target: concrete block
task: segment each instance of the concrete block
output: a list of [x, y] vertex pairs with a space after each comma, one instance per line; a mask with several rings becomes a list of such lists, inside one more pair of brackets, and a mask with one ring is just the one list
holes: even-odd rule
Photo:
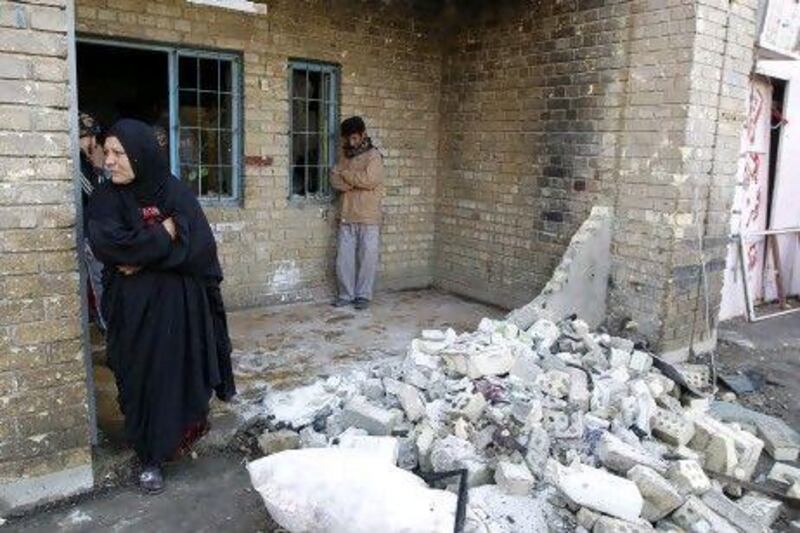
[[430, 455], [430, 460], [434, 471], [439, 472], [464, 468], [468, 470], [468, 483], [469, 488], [489, 483], [492, 481], [491, 471], [484, 459], [479, 456], [476, 449], [470, 442], [451, 435], [449, 435], [443, 439], [437, 441], [433, 444]]
[[772, 467], [767, 476], [767, 479], [773, 481], [790, 485], [796, 482], [800, 481], [800, 468], [795, 467], [784, 463], [775, 463]]
[[386, 392], [397, 397], [407, 417], [410, 421], [415, 422], [422, 418], [425, 413], [425, 403], [419, 390], [413, 386], [390, 378], [384, 378], [383, 382]]
[[371, 401], [379, 402], [383, 399], [385, 391], [381, 380], [376, 378], [370, 378], [364, 382], [361, 389], [364, 396]]
[[478, 420], [483, 413], [484, 410], [487, 405], [487, 401], [481, 392], [475, 394], [469, 395], [464, 404], [458, 411], [461, 415], [474, 422]]
[[646, 466], [636, 465], [627, 472], [627, 477], [636, 484], [644, 499], [642, 517], [651, 522], [655, 522], [667, 516], [684, 502], [684, 499], [674, 486], [656, 471]]
[[755, 426], [759, 437], [764, 441], [764, 446], [767, 451], [777, 461], [796, 461], [800, 450], [800, 434], [778, 418], [763, 414], [733, 403], [717, 401], [711, 403], [710, 412], [714, 417], [725, 422], [735, 422]]
[[418, 454], [419, 465], [425, 470], [430, 470], [432, 467], [430, 463], [430, 453], [436, 438], [436, 432], [427, 422], [423, 422], [418, 427], [418, 433], [416, 439], [416, 443]]
[[510, 371], [510, 375], [515, 377], [527, 384], [531, 384], [535, 383], [538, 376], [542, 373], [542, 369], [538, 364], [538, 358], [533, 355], [518, 355]]
[[582, 370], [575, 368], [569, 368], [568, 371], [570, 378], [569, 388], [567, 397], [569, 405], [574, 408], [578, 409], [582, 411], [587, 411], [589, 407], [590, 395], [588, 387], [588, 379], [586, 373]]
[[609, 336], [608, 339], [608, 344], [610, 347], [630, 353], [633, 351], [635, 343], [631, 340], [626, 338], [615, 336]]
[[708, 415], [702, 415], [695, 418], [696, 433], [690, 444], [691, 448], [701, 451], [705, 454], [705, 468], [713, 472], [717, 472], [742, 479], [750, 479], [756, 467], [764, 445], [763, 441], [749, 433], [731, 425], [719, 421]]
[[570, 374], [566, 372], [558, 370], [549, 370], [538, 376], [536, 384], [541, 392], [555, 398], [567, 398], [570, 388]]
[[611, 347], [608, 360], [610, 368], [626, 367], [629, 365], [631, 358], [631, 352], [628, 352]]
[[570, 414], [564, 411], [551, 409], [543, 409], [542, 424], [552, 437], [559, 439], [577, 439], [582, 437], [584, 432], [583, 415], [579, 410]]
[[636, 375], [646, 375], [652, 367], [653, 363], [653, 357], [644, 351], [634, 350], [627, 365], [630, 370]]
[[495, 482], [505, 493], [513, 495], [525, 495], [530, 494], [535, 482], [534, 478], [529, 469], [525, 464], [517, 464], [506, 461], [500, 461], [497, 466], [494, 475]]
[[627, 479], [619, 477], [602, 470], [579, 464], [575, 464], [569, 467], [564, 467], [551, 458], [547, 465], [550, 476], [557, 488], [575, 503], [589, 508], [596, 511], [629, 521], [635, 521], [639, 517], [642, 510], [643, 500], [635, 483]]
[[749, 492], [735, 502], [743, 511], [756, 520], [764, 528], [770, 528], [780, 515], [782, 504], [781, 502], [753, 492]]
[[692, 460], [679, 460], [672, 464], [667, 473], [667, 477], [676, 487], [680, 493], [685, 495], [694, 494], [702, 494], [711, 488], [710, 480], [697, 462]]
[[665, 409], [656, 408], [651, 421], [651, 427], [653, 435], [667, 443], [676, 446], [686, 445], [693, 438], [695, 431], [695, 427], [694, 422], [679, 414]]
[[735, 502], [731, 500], [720, 491], [713, 489], [703, 494], [702, 501], [713, 511], [728, 521], [743, 533], [749, 533], [764, 532], [766, 530], [757, 519], [751, 516]]
[[300, 443], [302, 448], [317, 448], [326, 447], [328, 443], [326, 435], [316, 431], [310, 426], [305, 427], [299, 433]]
[[797, 461], [800, 451], [800, 437], [797, 432], [790, 427], [783, 421], [774, 417], [766, 417], [758, 419], [756, 423], [759, 437], [764, 441], [764, 447], [771, 456], [777, 461]]
[[601, 516], [595, 523], [591, 533], [646, 533], [655, 531], [652, 525], [642, 520], [638, 520], [633, 522], [618, 519], [606, 516]]
[[688, 384], [693, 387], [700, 390], [707, 388], [710, 384], [710, 370], [706, 365], [698, 364], [681, 363], [676, 365], [677, 370], [681, 373]]
[[526, 331], [533, 339], [536, 345], [537, 350], [549, 350], [553, 346], [560, 336], [560, 330], [552, 321], [545, 319], [539, 319]]
[[581, 507], [576, 514], [576, 520], [578, 525], [588, 531], [591, 531], [597, 521], [602, 515], [590, 509], [585, 507]]
[[409, 471], [415, 469], [419, 466], [418, 451], [414, 437], [407, 437], [399, 439], [398, 455], [397, 464], [399, 467]]
[[532, 472], [542, 472], [544, 469], [549, 457], [551, 442], [550, 436], [543, 426], [538, 425], [531, 428], [529, 435], [527, 445], [527, 451], [525, 455], [525, 460]]
[[666, 410], [670, 412], [682, 415], [684, 414], [684, 409], [681, 403], [678, 399], [673, 396], [667, 395], [666, 394], [655, 398], [657, 405]]
[[605, 433], [601, 438], [597, 450], [597, 455], [601, 463], [610, 470], [624, 475], [631, 469], [637, 465], [643, 465], [651, 468], [659, 472], [666, 472], [668, 468], [668, 464], [659, 458], [651, 456], [643, 451], [636, 448], [610, 433]]
[[271, 455], [282, 451], [301, 448], [300, 436], [292, 430], [280, 430], [275, 432], [265, 431], [258, 439], [259, 448], [266, 455]]
[[370, 404], [364, 397], [353, 397], [345, 406], [341, 415], [341, 421], [344, 426], [352, 426], [366, 430], [370, 435], [383, 436], [388, 436], [396, 424], [399, 423], [402, 417], [400, 412], [396, 410], [389, 410]]
[[684, 504], [671, 515], [671, 520], [677, 525], [683, 528], [687, 531], [704, 531], [716, 533], [738, 533], [737, 529], [721, 516], [713, 511], [696, 496], [689, 496]]

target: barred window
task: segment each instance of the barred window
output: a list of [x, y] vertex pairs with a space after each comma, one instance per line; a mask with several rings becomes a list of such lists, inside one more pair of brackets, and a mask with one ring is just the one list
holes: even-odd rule
[[180, 169], [179, 177], [200, 197], [206, 199], [230, 199], [238, 196], [240, 124], [238, 109], [238, 85], [234, 82], [237, 78], [238, 64], [234, 59], [220, 54], [205, 54], [201, 52], [180, 52], [178, 58], [178, 88], [177, 159]]
[[339, 82], [339, 69], [337, 65], [299, 60], [294, 60], [289, 63], [290, 133], [289, 197], [326, 198], [331, 193], [328, 179], [329, 169], [335, 164], [337, 141]]

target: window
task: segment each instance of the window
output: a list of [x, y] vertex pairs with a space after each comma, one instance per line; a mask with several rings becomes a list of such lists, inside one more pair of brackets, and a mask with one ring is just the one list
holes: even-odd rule
[[232, 198], [238, 196], [235, 177], [238, 173], [238, 140], [239, 134], [234, 61], [219, 55], [179, 52], [177, 80], [178, 118], [175, 128], [177, 135], [177, 155], [173, 159], [178, 161], [180, 178], [201, 198], [212, 199]]
[[339, 69], [336, 65], [304, 61], [290, 61], [289, 91], [291, 104], [290, 131], [290, 197], [323, 198], [330, 196], [330, 189], [328, 181], [328, 172], [335, 162], [337, 142]]
[[[172, 172], [189, 186], [203, 203], [233, 203], [241, 197], [241, 149], [242, 145], [241, 112], [241, 60], [238, 54], [81, 37], [77, 49], [79, 107], [93, 113], [102, 124], [109, 125], [121, 118], [135, 118], [151, 124], [161, 131], [166, 140]], [[108, 64], [127, 65], [124, 69], [107, 69]]]

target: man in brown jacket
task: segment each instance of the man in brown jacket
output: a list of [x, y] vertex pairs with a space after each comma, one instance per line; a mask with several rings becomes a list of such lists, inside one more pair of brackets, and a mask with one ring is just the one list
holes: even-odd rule
[[357, 116], [346, 119], [341, 125], [343, 150], [335, 167], [331, 170], [330, 181], [333, 188], [340, 192], [340, 213], [336, 269], [338, 281], [338, 296], [333, 305], [339, 307], [353, 304], [358, 309], [367, 309], [372, 298], [373, 286], [378, 266], [379, 232], [381, 217], [381, 203], [384, 193], [382, 156], [366, 134], [364, 120]]

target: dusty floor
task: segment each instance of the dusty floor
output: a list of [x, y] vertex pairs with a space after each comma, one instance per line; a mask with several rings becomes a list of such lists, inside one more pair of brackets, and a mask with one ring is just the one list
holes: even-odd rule
[[[177, 532], [222, 531], [274, 531], [274, 525], [270, 522], [257, 494], [252, 491], [241, 456], [216, 453], [233, 434], [241, 422], [236, 415], [241, 407], [213, 403], [212, 433], [200, 443], [198, 461], [186, 460], [169, 467], [167, 492], [155, 497], [143, 497], [132, 483], [127, 471], [133, 457], [122, 441], [122, 417], [116, 405], [116, 389], [113, 376], [106, 366], [100, 339], [95, 337], [94, 374], [101, 445], [95, 451], [95, 481], [109, 489], [9, 521], [0, 531], [60, 531], [79, 532], [110, 531], [164, 531]], [[370, 310], [336, 309], [325, 303], [306, 303], [233, 312], [228, 315], [234, 349], [233, 362], [241, 397], [263, 395], [264, 386], [283, 388], [299, 385], [373, 360], [403, 355], [409, 343], [422, 329], [452, 327], [458, 331], [473, 330], [483, 316], [501, 317], [504, 311], [433, 290], [384, 293], [376, 298]]]

